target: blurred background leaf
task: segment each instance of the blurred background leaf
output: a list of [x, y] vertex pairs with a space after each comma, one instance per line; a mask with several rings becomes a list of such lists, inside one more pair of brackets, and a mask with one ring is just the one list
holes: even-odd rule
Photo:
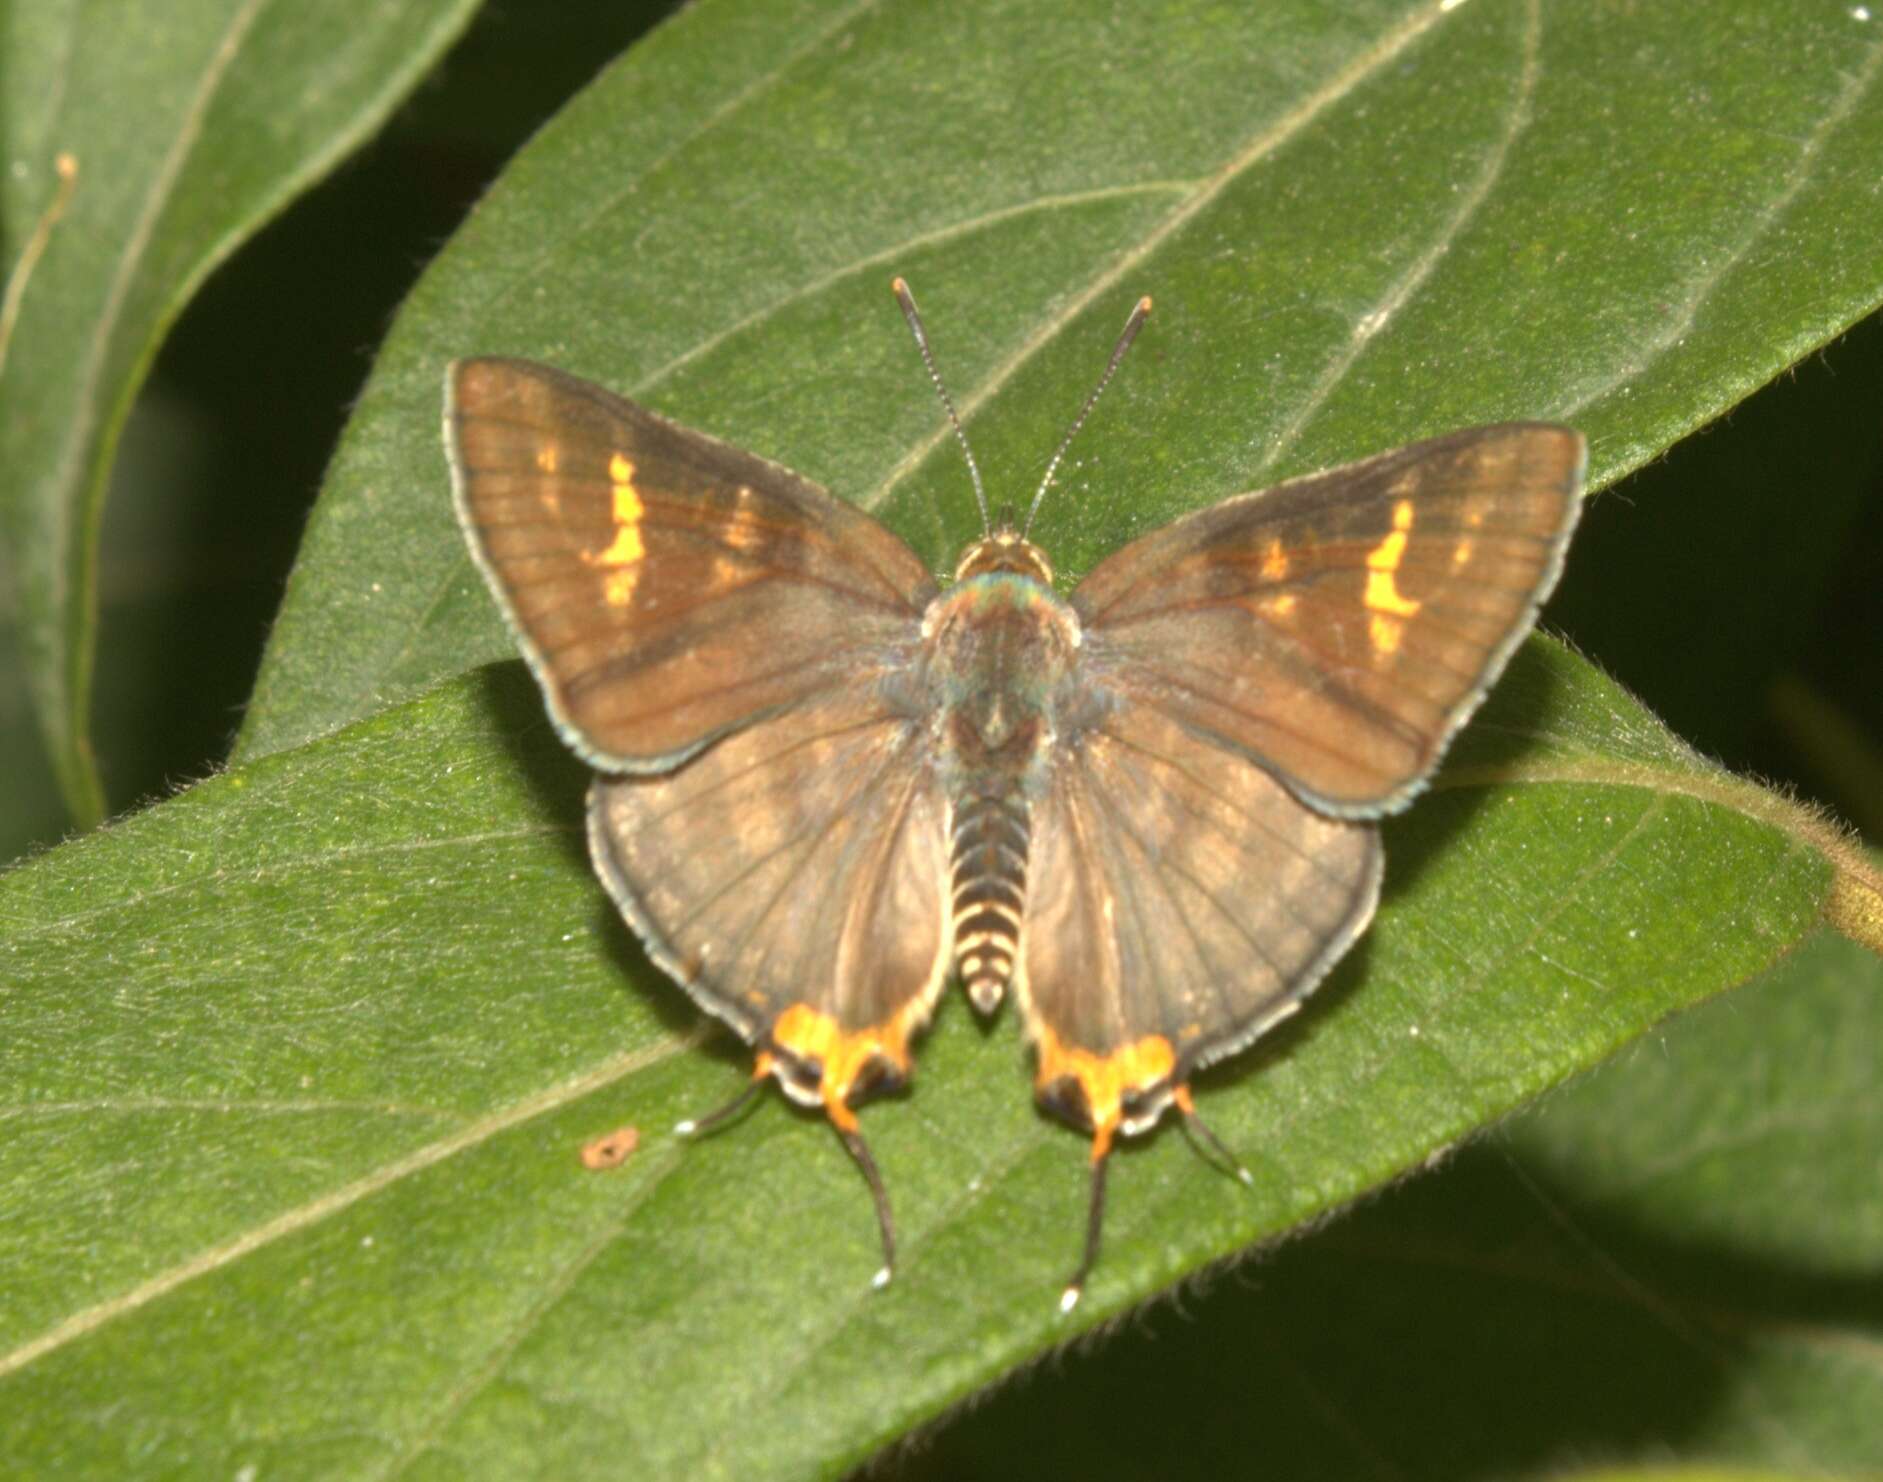
[[[0, 9], [0, 40], [10, 61], [0, 76], [0, 134], [9, 167], [0, 181], [0, 263], [7, 265], [0, 321], [0, 504], [22, 674], [65, 806], [79, 824], [96, 823], [106, 807], [89, 734], [96, 596], [96, 545], [108, 471], [125, 417], [164, 332], [211, 269], [382, 122], [464, 26], [474, 0], [437, 0], [394, 6], [347, 0], [316, 7], [270, 7], [257, 0], [184, 0], [159, 7], [97, 7], [57, 0]], [[275, 341], [241, 369], [252, 378], [297, 351], [292, 342]]]
[[[11, 1141], [1, 1184], [27, 1282], [7, 1347], [363, 1178], [386, 1190], [16, 1375], [59, 1447], [176, 1444], [161, 1424], [95, 1424], [181, 1405], [216, 1438], [189, 1452], [323, 1472], [399, 1470], [388, 1455], [487, 1467], [560, 1455], [606, 1469], [623, 1424], [665, 1406], [692, 1418], [661, 1437], [678, 1469], [700, 1427], [766, 1422], [723, 1466], [836, 1469], [1053, 1337], [1021, 1293], [1059, 1273], [1071, 1144], [1028, 1112], [1010, 1040], [945, 1017], [912, 1100], [881, 1117], [915, 1227], [945, 1231], [911, 1309], [866, 1310], [854, 1366], [929, 1355], [875, 1388], [802, 1397], [760, 1372], [727, 1386], [725, 1336], [818, 1322], [869, 1234], [860, 1195], [821, 1131], [769, 1107], [708, 1152], [597, 1186], [565, 1174], [565, 1154], [607, 1122], [696, 1110], [737, 1077], [737, 1055], [681, 1053], [691, 1021], [603, 913], [566, 828], [579, 784], [515, 673], [485, 693], [487, 737], [462, 753], [413, 749], [413, 711], [388, 719], [383, 760], [347, 771], [332, 744], [280, 758], [306, 790], [276, 826], [331, 866], [221, 920], [217, 860], [187, 862], [231, 798], [13, 883], [44, 894], [11, 928], [39, 953], [6, 1012], [17, 1101], [98, 1113]], [[914, 277], [995, 479], [1026, 489], [1122, 314], [1107, 302], [1068, 318], [1067, 263], [1168, 210], [1248, 97], [1299, 98], [1414, 7], [1377, 4], [1306, 22], [1282, 9], [1232, 113], [1170, 108], [1171, 79], [1209, 53], [1207, 24], [1174, 10], [1149, 43], [1050, 21], [1050, 7], [956, 11], [974, 45], [942, 44], [906, 14], [703, 6], [555, 121], [400, 315], [334, 468], [243, 751], [256, 759], [509, 650], [447, 524], [436, 432], [438, 362], [469, 350], [520, 349], [612, 382], [856, 493], [898, 481], [884, 512], [934, 560], [969, 531], [950, 454], [908, 463], [935, 423], [881, 283], [893, 267]], [[1473, 1], [1465, 20], [1384, 67], [1347, 133], [1306, 133], [1265, 178], [1140, 263], [1160, 313], [1063, 488], [1046, 537], [1076, 570], [1130, 529], [1235, 486], [1483, 415], [1569, 412], [1595, 435], [1598, 472], [1624, 471], [1855, 318], [1878, 298], [1876, 35], [1846, 7], [1591, 7], [1580, 13]], [[1665, 1149], [1620, 1145], [1608, 1165], [1565, 1160], [1522, 1121], [1267, 1262], [1184, 1302], [1211, 1339], [1179, 1354], [1166, 1315], [1031, 1375], [896, 1464], [939, 1475], [1077, 1453], [1095, 1476], [1142, 1474], [1137, 1437], [1184, 1435], [1154, 1463], [1169, 1473], [1538, 1475], [1601, 1459], [1714, 1456], [1813, 1471], [1863, 1469], [1879, 1453], [1861, 1352], [1875, 1341], [1877, 1205], [1851, 1170], [1880, 1145], [1857, 1090], [1839, 1107], [1796, 1109], [1795, 1219], [1763, 1215], [1730, 1165], [1705, 1160], [1726, 1108], [1669, 1119]], [[237, 722], [302, 515], [255, 490], [310, 491], [393, 303], [499, 162], [648, 18], [587, 7], [487, 15], [373, 149], [238, 253], [178, 324], [129, 429], [107, 536], [98, 736], [117, 800], [147, 796], [212, 768]], [[1873, 319], [1593, 505], [1550, 618], [1706, 753], [1816, 793], [1854, 818], [1883, 791], [1878, 762], [1883, 340]], [[1478, 871], [1593, 813], [1551, 802], [1474, 855], [1500, 810], [1440, 799], [1396, 829], [1382, 933], [1330, 989], [1307, 1034], [1211, 1088], [1250, 1155], [1271, 1145], [1263, 1119], [1312, 1109], [1315, 1055], [1419, 1009], [1395, 983], [1429, 990]], [[1118, 1234], [1103, 1311], [1271, 1225], [1193, 1171], [1168, 1136], [1126, 1163], [1140, 1207]], [[1829, 951], [1856, 988], [1818, 1001], [1817, 1029], [1670, 1056], [1690, 1097], [1758, 1100], [1808, 1090], [1835, 1044], [1875, 1046], [1863, 957], [1816, 940], [1762, 986]], [[459, 758], [496, 792], [454, 792], [440, 848], [510, 818], [518, 838], [445, 874], [350, 872], [343, 850], [370, 830], [422, 842], [422, 766]], [[1667, 994], [1740, 975], [1805, 929], [1762, 890], [1739, 911], [1717, 884], [1699, 902], [1654, 900], [1680, 922], [1717, 920], [1723, 955], [1669, 964]], [[1329, 1119], [1300, 1129], [1316, 1165], [1387, 1175], [1420, 1134]], [[998, 195], [1094, 194], [1032, 242], [1024, 216], [948, 236]], [[628, 195], [620, 180], [692, 121], [721, 129], [720, 174], [688, 157]], [[776, 55], [790, 56], [797, 129], [739, 118]], [[427, 1178], [401, 1165], [497, 1115], [509, 1140]], [[1675, 1201], [1616, 1194], [1653, 1157], [1712, 1171]], [[67, 926], [73, 962], [45, 976], [56, 921], [116, 887], [128, 908]], [[544, 1322], [561, 1262], [600, 1241], [572, 1313]], [[657, 1380], [619, 1361], [647, 1333], [646, 1363], [699, 1330], [716, 1338]], [[10, 800], [18, 846], [57, 836], [40, 788]], [[1356, 199], [1352, 139], [1375, 147], [1398, 191]], [[773, 1245], [806, 1227], [837, 1244], [813, 1275]], [[727, 1206], [739, 1194], [810, 1209], [776, 1232]], [[308, 1438], [308, 1415], [345, 1415], [391, 1439]], [[1012, 1158], [1018, 1170], [954, 1222], [965, 1182]], [[787, 42], [742, 53], [707, 43], [749, 21]], [[1484, 1424], [1471, 1386], [1498, 1378], [1518, 1413]], [[232, 1399], [212, 1375], [248, 1363], [268, 1379]], [[469, 1381], [479, 1402], [440, 1430], [436, 1404]], [[1380, 1344], [1351, 1285], [1408, 1335]], [[1616, 973], [1618, 938], [1564, 963]], [[168, 888], [200, 903], [172, 927], [157, 912]], [[1352, 334], [1403, 283], [1385, 334]], [[766, 284], [824, 284], [776, 312]], [[290, 1403], [273, 1427], [252, 1420], [260, 1391]], [[1569, 1127], [1617, 1143], [1620, 1111]], [[1720, 883], [1743, 878], [1757, 854], [1713, 860]], [[1703, 857], [1723, 840], [1709, 816], [1687, 838]], [[605, 1239], [655, 1185], [630, 1241]], [[1616, 1382], [1641, 1353], [1666, 1382]], [[31, 754], [17, 701], [4, 754]], [[774, 202], [728, 226], [727, 199]], [[1815, 1230], [1820, 1191], [1847, 1216]], [[468, 1340], [517, 1330], [512, 1353]]]

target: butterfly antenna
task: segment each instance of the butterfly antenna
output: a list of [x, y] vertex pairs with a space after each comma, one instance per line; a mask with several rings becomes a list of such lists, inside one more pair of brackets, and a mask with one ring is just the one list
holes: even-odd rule
[[906, 281], [899, 276], [893, 279], [891, 286], [903, 314], [910, 328], [929, 376], [943, 404], [952, 427], [965, 456], [983, 524], [983, 535], [991, 533], [988, 506], [979, 469], [955, 407], [937, 368], [925, 329]]
[[1152, 308], [1152, 299], [1145, 295], [1135, 305], [1118, 340], [1105, 370], [1067, 431], [1049, 463], [1030, 506], [1022, 535], [1027, 534], [1059, 465], [1072, 442], [1110, 382]]

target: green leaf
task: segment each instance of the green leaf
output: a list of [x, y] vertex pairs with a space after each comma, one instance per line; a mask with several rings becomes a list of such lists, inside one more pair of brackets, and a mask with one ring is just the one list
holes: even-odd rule
[[[594, 884], [582, 854], [578, 768], [561, 749], [520, 664], [501, 665], [324, 740], [254, 763], [0, 879], [1, 1081], [12, 1089], [0, 1151], [0, 1198], [14, 1211], [0, 1256], [0, 1409], [10, 1416], [0, 1470], [130, 1471], [402, 1473], [423, 1463], [489, 1474], [607, 1475], [627, 1455], [655, 1474], [754, 1477], [837, 1471], [1018, 1363], [1212, 1261], [1342, 1206], [1638, 1036], [1670, 1012], [1757, 973], [1812, 930], [1829, 872], [1818, 850], [1729, 806], [1738, 784], [1698, 765], [1616, 690], [1554, 645], [1527, 649], [1435, 794], [1388, 828], [1389, 886], [1377, 926], [1294, 1026], [1200, 1085], [1205, 1112], [1258, 1176], [1245, 1190], [1167, 1133], [1120, 1155], [1104, 1262], [1073, 1321], [1054, 1302], [1080, 1237], [1083, 1145], [1033, 1112], [1012, 1024], [988, 1035], [951, 1003], [925, 1046], [916, 1091], [868, 1117], [903, 1232], [903, 1267], [891, 1290], [871, 1292], [876, 1233], [860, 1180], [825, 1126], [772, 1098], [718, 1138], [683, 1147], [665, 1129], [726, 1097], [748, 1074], [742, 1049], [704, 1046], [682, 994], [646, 963]], [[618, 1172], [585, 1171], [583, 1143], [628, 1124], [642, 1147]]]
[[0, 10], [0, 42], [9, 60], [0, 84], [0, 127], [8, 165], [0, 185], [0, 278], [0, 525], [14, 567], [20, 635], [34, 703], [66, 806], [80, 823], [96, 822], [104, 806], [87, 732], [95, 621], [95, 559], [105, 479], [132, 398], [170, 321], [215, 265], [368, 134], [413, 86], [471, 15], [474, 0], [434, 0], [390, 6], [357, 0], [313, 6], [267, 6], [259, 0], [187, 0], [144, 9], [38, 1]]
[[[1683, 1017], [1418, 1180], [1221, 1283], [1195, 1316], [1150, 1315], [1145, 1342], [1066, 1359], [974, 1408], [899, 1469], [906, 1478], [1037, 1478], [1028, 1438], [1052, 1435], [1060, 1474], [1102, 1479], [1151, 1475], [1389, 1476], [1422, 1479], [1597, 1477], [1775, 1482], [1782, 1476], [1872, 1475], [1883, 1450], [1883, 1375], [1875, 1361], [1883, 1254], [1883, 1188], [1875, 1174], [1883, 1127], [1874, 1052], [1883, 1039], [1883, 961], [1825, 932], [1755, 983]], [[1120, 1424], [1119, 1416], [1186, 1415], [1179, 1446], [1164, 1427]], [[1635, 1466], [1584, 1473], [1564, 1466], [1598, 1459]]]
[[438, 424], [444, 363], [461, 354], [515, 353], [549, 361], [780, 461], [881, 514], [940, 570], [976, 528], [961, 467], [886, 290], [893, 272], [914, 284], [999, 501], [1024, 502], [1136, 296], [1152, 293], [1159, 308], [1037, 527], [1061, 571], [1073, 577], [1130, 533], [1233, 492], [1476, 421], [1555, 416], [1585, 429], [1599, 486], [1711, 419], [1883, 299], [1883, 104], [1878, 31], [1837, 6], [1547, 6], [1515, 0], [1117, 6], [1098, 22], [1081, 6], [896, 7], [800, 0], [788, 5], [705, 4], [685, 11], [610, 69], [527, 148], [425, 277], [391, 333], [323, 492], [237, 748], [247, 758], [295, 744], [513, 649], [451, 526]]

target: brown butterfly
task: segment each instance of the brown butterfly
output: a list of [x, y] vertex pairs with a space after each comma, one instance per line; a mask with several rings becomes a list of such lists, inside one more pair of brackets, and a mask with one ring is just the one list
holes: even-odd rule
[[548, 367], [511, 359], [463, 359], [447, 375], [445, 434], [463, 531], [569, 743], [599, 774], [589, 796], [589, 842], [598, 873], [655, 962], [758, 1051], [753, 1081], [734, 1105], [681, 1131], [711, 1126], [772, 1076], [794, 1102], [823, 1109], [864, 1172], [876, 1203], [888, 1280], [895, 1254], [890, 1206], [854, 1112], [862, 1098], [906, 1080], [913, 1042], [953, 977], [984, 1014], [1012, 990], [1034, 1051], [1037, 1100], [1092, 1135], [1089, 1215], [1082, 1259], [1061, 1300], [1069, 1310], [1098, 1254], [1108, 1156], [1117, 1137], [1147, 1131], [1173, 1105], [1218, 1153], [1189, 1095], [1190, 1077], [1289, 1016], [1370, 921], [1383, 868], [1377, 819], [1408, 804], [1528, 630], [1559, 573], [1579, 506], [1585, 443], [1566, 426], [1519, 422], [1465, 430], [1217, 504], [1131, 542], [1061, 597], [1045, 554], [1025, 536], [1058, 464], [1146, 317], [1143, 299], [1038, 487], [1025, 526], [990, 522], [980, 476], [905, 284], [893, 286], [966, 455], [984, 526], [945, 585], [887, 528], [798, 475]]

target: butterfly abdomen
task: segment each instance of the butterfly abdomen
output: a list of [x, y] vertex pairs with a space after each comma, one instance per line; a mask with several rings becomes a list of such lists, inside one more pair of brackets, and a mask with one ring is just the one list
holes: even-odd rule
[[955, 965], [965, 988], [978, 1011], [991, 1012], [998, 1004], [1013, 973], [1025, 900], [1029, 823], [1025, 799], [1008, 793], [969, 796], [957, 806], [953, 820], [951, 862]]
[[924, 615], [927, 682], [939, 716], [934, 726], [943, 784], [951, 800], [950, 876], [955, 966], [973, 1003], [982, 1013], [995, 1010], [1014, 975], [1025, 908], [1030, 833], [1029, 798], [1037, 796], [1057, 731], [1055, 703], [1076, 663], [1080, 640], [1077, 616], [1052, 590], [1044, 557], [1020, 537], [1005, 529], [972, 546], [960, 565], [958, 583], [935, 600]]

